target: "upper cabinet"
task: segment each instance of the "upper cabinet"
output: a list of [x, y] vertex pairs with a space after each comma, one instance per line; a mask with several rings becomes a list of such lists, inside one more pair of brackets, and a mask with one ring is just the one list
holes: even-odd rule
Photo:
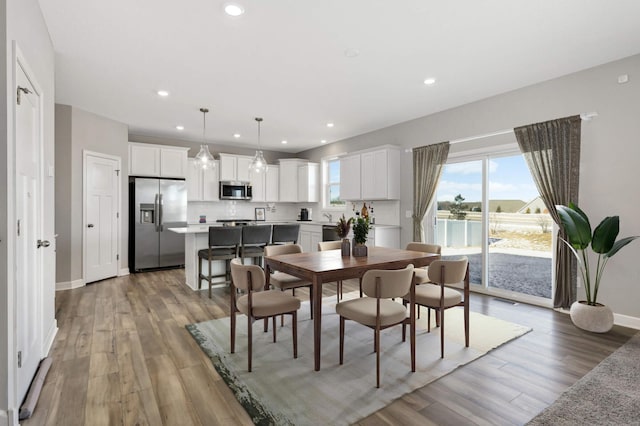
[[187, 153], [189, 148], [167, 146], [137, 143], [129, 143], [129, 175], [134, 176], [148, 176], [159, 177], [186, 178], [187, 174]]
[[252, 187], [252, 202], [279, 202], [279, 166], [269, 165], [268, 166], [266, 173], [250, 173], [250, 180]]
[[279, 201], [284, 202], [317, 202], [319, 198], [319, 164], [315, 163], [310, 163], [306, 160], [298, 159], [279, 159], [280, 166], [279, 187]]
[[341, 193], [341, 198], [345, 200], [391, 200], [400, 198], [400, 149], [393, 147], [387, 147], [348, 155], [340, 159]]
[[246, 182], [250, 181], [249, 168], [253, 157], [220, 153], [220, 181], [241, 181]]
[[196, 160], [193, 158], [189, 158], [188, 162], [186, 182], [187, 182], [187, 193], [188, 201], [219, 201], [219, 180], [218, 176], [219, 168], [219, 162], [216, 160], [214, 161], [215, 167], [203, 171], [200, 167], [196, 167]]

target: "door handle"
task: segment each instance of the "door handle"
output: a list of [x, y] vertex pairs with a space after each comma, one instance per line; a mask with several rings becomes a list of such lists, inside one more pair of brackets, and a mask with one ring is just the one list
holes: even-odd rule
[[89, 228], [93, 228], [94, 226], [94, 224], [88, 224], [87, 227]]
[[159, 194], [159, 228], [160, 232], [163, 232], [164, 231], [163, 226], [163, 195], [161, 194]]
[[159, 225], [160, 221], [159, 214], [160, 216], [159, 205], [159, 194], [155, 194], [154, 207], [154, 216], [155, 214], [154, 221], [156, 233], [157, 232], [161, 231]]
[[45, 248], [50, 246], [50, 242], [47, 240], [37, 240], [37, 248], [44, 247], [46, 247]]

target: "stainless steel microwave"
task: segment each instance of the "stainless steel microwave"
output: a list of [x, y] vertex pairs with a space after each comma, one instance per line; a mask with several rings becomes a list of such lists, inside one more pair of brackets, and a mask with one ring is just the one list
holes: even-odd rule
[[252, 187], [249, 182], [229, 181], [221, 181], [220, 183], [219, 198], [222, 200], [251, 200], [252, 196]]

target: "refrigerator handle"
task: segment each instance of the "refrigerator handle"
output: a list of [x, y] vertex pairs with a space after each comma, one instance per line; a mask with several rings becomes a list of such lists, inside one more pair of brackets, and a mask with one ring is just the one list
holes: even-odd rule
[[161, 194], [159, 194], [159, 231], [162, 232], [164, 231], [163, 226], [163, 195]]
[[159, 230], [159, 222], [160, 224], [159, 215], [159, 194], [155, 194], [154, 206], [155, 222], [155, 229], [157, 233]]

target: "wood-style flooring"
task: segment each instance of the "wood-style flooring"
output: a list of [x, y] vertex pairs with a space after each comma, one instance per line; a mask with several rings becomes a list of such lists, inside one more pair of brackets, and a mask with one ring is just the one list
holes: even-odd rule
[[[229, 294], [226, 288], [215, 289], [213, 299], [208, 299], [206, 291], [194, 292], [184, 285], [184, 270], [171, 270], [138, 274], [97, 282], [83, 288], [56, 293], [56, 314], [59, 330], [51, 352], [53, 363], [34, 414], [24, 425], [248, 425], [253, 423], [185, 328], [186, 324], [227, 316]], [[567, 315], [548, 309], [522, 304], [513, 304], [486, 296], [471, 294], [472, 310], [531, 327], [533, 331], [438, 380], [397, 400], [385, 408], [360, 421], [359, 425], [517, 425], [525, 423], [556, 399], [561, 393], [629, 339], [637, 331], [615, 326], [609, 334], [600, 335], [584, 332], [574, 327]], [[325, 296], [335, 295], [335, 285], [326, 285]], [[345, 282], [345, 291], [357, 290], [357, 283]], [[305, 299], [308, 293], [299, 289], [296, 294]]]

